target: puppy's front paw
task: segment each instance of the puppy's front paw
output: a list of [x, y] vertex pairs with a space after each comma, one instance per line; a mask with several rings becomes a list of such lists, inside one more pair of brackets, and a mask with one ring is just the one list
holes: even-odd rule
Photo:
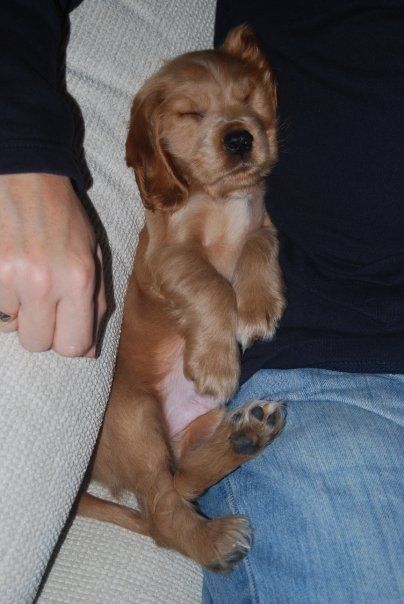
[[235, 336], [229, 336], [225, 342], [221, 341], [212, 341], [209, 350], [202, 347], [196, 346], [185, 359], [184, 368], [185, 375], [194, 382], [199, 393], [213, 396], [217, 403], [224, 403], [228, 402], [234, 393], [237, 387], [240, 373], [240, 363], [239, 352]]
[[265, 340], [270, 339], [274, 336], [278, 323], [282, 316], [285, 306], [285, 301], [283, 295], [272, 295], [268, 293], [265, 296], [265, 291], [260, 294], [251, 295], [238, 302], [238, 312], [237, 339], [244, 351], [256, 340], [260, 339]]

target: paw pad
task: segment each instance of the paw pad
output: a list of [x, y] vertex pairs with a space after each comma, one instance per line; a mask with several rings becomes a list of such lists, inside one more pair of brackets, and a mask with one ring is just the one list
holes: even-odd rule
[[267, 424], [271, 426], [274, 426], [276, 422], [276, 418], [277, 419], [275, 414], [272, 414], [267, 417]]
[[[264, 417], [264, 411], [261, 406], [255, 406], [250, 410], [250, 414], [254, 417], [259, 421], [263, 421], [262, 420]], [[268, 420], [270, 416], [271, 417], [270, 415], [268, 418]]]
[[241, 435], [233, 437], [231, 439], [234, 450], [238, 453], [243, 454], [253, 454], [255, 450], [254, 444], [250, 437], [242, 434]]
[[274, 439], [279, 433], [283, 427], [285, 416], [285, 409], [280, 403], [271, 401], [251, 401], [238, 408], [229, 418], [231, 426], [231, 431], [230, 438], [233, 449], [238, 454], [251, 456], [257, 453]]

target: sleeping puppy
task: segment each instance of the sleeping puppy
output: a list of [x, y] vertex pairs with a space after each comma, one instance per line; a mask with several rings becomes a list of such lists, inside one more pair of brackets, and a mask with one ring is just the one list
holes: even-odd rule
[[242, 26], [232, 30], [219, 50], [192, 52], [172, 60], [146, 82], [134, 99], [126, 148], [127, 165], [133, 167], [146, 212], [146, 223], [141, 233], [128, 291], [115, 377], [91, 476], [105, 485], [116, 495], [127, 489], [137, 496], [140, 512], [83, 493], [79, 505], [79, 514], [110, 522], [153, 537], [158, 544], [178, 550], [212, 571], [227, 571], [247, 553], [251, 543], [251, 531], [247, 518], [232, 516], [210, 520], [200, 515], [192, 504], [201, 493], [263, 449], [279, 432], [283, 423], [282, 405], [273, 401], [252, 401], [230, 412], [224, 406], [237, 389], [240, 367], [239, 343], [244, 350], [257, 338], [271, 338], [284, 309], [283, 285], [277, 259], [278, 245], [274, 228], [264, 208], [264, 178], [277, 158], [276, 127], [276, 95], [273, 76], [250, 28]]

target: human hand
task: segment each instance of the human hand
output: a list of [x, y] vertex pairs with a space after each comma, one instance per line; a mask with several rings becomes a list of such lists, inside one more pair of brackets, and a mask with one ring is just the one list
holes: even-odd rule
[[19, 338], [23, 347], [32, 352], [38, 352], [52, 349], [64, 356], [94, 356], [97, 331], [106, 309], [101, 250], [96, 241], [92, 227], [68, 177], [49, 174], [22, 174], [0, 175], [0, 311], [11, 316], [9, 322], [0, 322], [0, 332], [18, 331]]

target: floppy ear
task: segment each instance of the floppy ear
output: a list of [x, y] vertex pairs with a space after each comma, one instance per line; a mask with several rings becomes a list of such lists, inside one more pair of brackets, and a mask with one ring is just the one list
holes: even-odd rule
[[131, 112], [130, 125], [126, 143], [126, 161], [127, 165], [134, 168], [136, 179], [144, 206], [149, 210], [174, 211], [184, 204], [188, 197], [188, 189], [185, 183], [176, 172], [174, 165], [167, 151], [162, 148], [159, 136], [159, 123], [160, 119], [158, 109], [161, 102], [161, 95], [156, 91], [149, 92], [141, 90], [135, 98]]
[[243, 24], [232, 29], [227, 35], [219, 50], [240, 60], [248, 62], [260, 70], [266, 83], [274, 85], [274, 79], [267, 59], [260, 47], [255, 33], [249, 25]]

